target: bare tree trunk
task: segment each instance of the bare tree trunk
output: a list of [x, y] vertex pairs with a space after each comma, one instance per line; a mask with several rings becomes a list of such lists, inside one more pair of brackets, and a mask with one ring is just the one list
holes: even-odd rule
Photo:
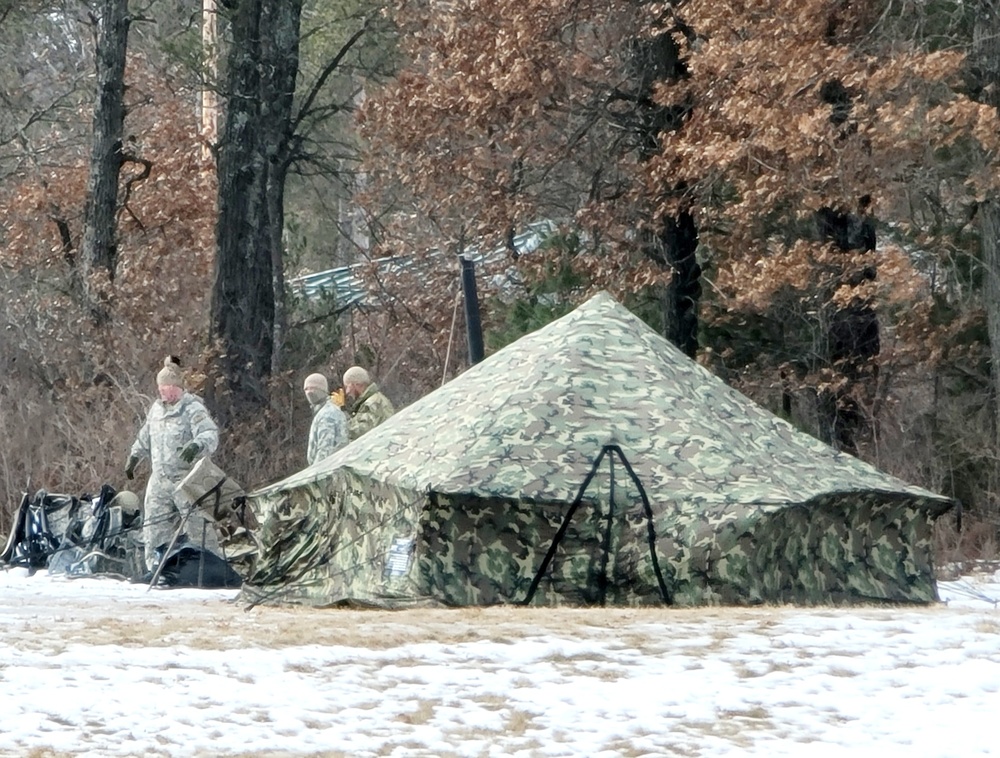
[[[358, 260], [360, 254], [366, 253], [371, 246], [371, 242], [363, 213], [355, 198], [367, 189], [368, 177], [357, 165], [358, 160], [341, 159], [341, 172], [349, 178], [348, 183], [347, 195], [341, 198], [338, 211], [339, 222], [342, 230], [340, 264], [349, 264]], [[361, 111], [366, 97], [364, 81], [360, 76], [352, 76], [352, 84], [356, 89], [352, 102], [352, 107], [355, 112]]]
[[660, 237], [665, 258], [672, 269], [673, 275], [665, 290], [663, 302], [664, 336], [689, 357], [695, 358], [698, 347], [698, 308], [702, 291], [701, 282], [701, 268], [696, 259], [698, 240], [697, 228], [691, 213], [684, 211], [674, 218], [666, 219]]
[[[817, 411], [821, 440], [853, 455], [858, 455], [858, 443], [863, 435], [870, 435], [875, 429], [875, 419], [867, 418], [863, 409], [870, 406], [870, 402], [859, 403], [859, 398], [870, 400], [874, 395], [878, 371], [877, 357], [880, 353], [881, 341], [878, 317], [873, 302], [866, 298], [857, 298], [847, 306], [836, 305], [832, 300], [835, 288], [843, 284], [854, 286], [877, 279], [877, 268], [873, 265], [856, 270], [845, 267], [827, 295], [829, 317], [825, 358], [828, 365], [847, 379], [837, 390], [822, 390], [818, 398]], [[818, 237], [846, 253], [856, 251], [875, 252], [877, 239], [874, 221], [870, 214], [870, 199], [866, 196], [859, 200], [857, 212], [846, 212], [826, 207], [818, 209], [815, 216]]]
[[276, 315], [283, 287], [282, 246], [284, 186], [288, 168], [293, 96], [298, 67], [299, 24], [302, 0], [285, 0], [279, 4], [262, 0], [240, 0], [231, 18], [233, 39], [230, 47], [226, 118], [219, 151], [219, 219], [217, 229], [217, 255], [212, 307], [212, 336], [219, 351], [219, 367], [230, 395], [219, 402], [223, 413], [259, 410], [267, 401], [266, 380], [273, 368]]
[[203, 157], [207, 160], [211, 159], [212, 151], [218, 139], [218, 98], [217, 93], [218, 81], [218, 27], [217, 23], [218, 7], [216, 0], [202, 0], [202, 52], [205, 70], [199, 101]]
[[[672, 272], [671, 282], [660, 292], [664, 336], [690, 357], [695, 357], [698, 347], [698, 311], [701, 294], [701, 269], [696, 258], [699, 237], [694, 217], [688, 210], [682, 210], [674, 216], [660, 219], [655, 232], [645, 235], [643, 253]], [[689, 73], [673, 34], [685, 32], [686, 27], [679, 26], [669, 32], [633, 40], [631, 50], [631, 90], [625, 97], [634, 100], [635, 105], [626, 126], [632, 130], [640, 160], [648, 160], [661, 152], [660, 135], [664, 132], [681, 128], [690, 110], [690, 102], [662, 105], [655, 97], [656, 85], [664, 81], [677, 81]], [[687, 188], [681, 186], [663, 187], [663, 197], [682, 196]]]
[[273, 342], [270, 370], [275, 371], [280, 364], [282, 347], [287, 323], [285, 296], [283, 232], [284, 228], [284, 193], [291, 157], [293, 106], [299, 59], [300, 18], [303, 0], [284, 0], [284, 2], [265, 8], [265, 25], [270, 31], [264, 42], [264, 58], [271, 63], [262, 79], [262, 89], [271, 107], [264, 109], [262, 123], [266, 140], [272, 147], [269, 156], [270, 167], [266, 195], [269, 204], [268, 217], [272, 220], [269, 230], [272, 261], [272, 290], [274, 294], [275, 310], [273, 325]]
[[995, 395], [998, 402], [997, 414], [1000, 418], [1000, 201], [994, 196], [981, 203], [978, 210], [979, 225], [981, 240], [981, 254], [984, 273], [984, 302], [987, 314], [987, 322], [991, 356], [991, 370]]
[[124, 105], [124, 78], [130, 21], [128, 13], [128, 0], [103, 0], [99, 5], [98, 36], [96, 55], [96, 96], [93, 119], [93, 138], [85, 213], [85, 223], [82, 254], [84, 270], [84, 288], [87, 284], [86, 274], [93, 267], [104, 267], [110, 280], [114, 279], [117, 260], [116, 222], [119, 174], [122, 163], [122, 144], [125, 112]]
[[[982, 262], [985, 283], [984, 296], [991, 355], [991, 370], [994, 388], [995, 418], [1000, 419], [1000, 198], [993, 194], [979, 205], [978, 214]], [[979, 99], [995, 108], [1000, 107], [1000, 2], [996, 0], [977, 0], [972, 53], [970, 57], [972, 72], [978, 79], [975, 89], [980, 93]]]

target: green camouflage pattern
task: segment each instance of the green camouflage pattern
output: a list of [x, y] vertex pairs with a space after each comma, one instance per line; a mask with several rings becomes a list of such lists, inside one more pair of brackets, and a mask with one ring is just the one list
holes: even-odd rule
[[931, 532], [934, 520], [952, 506], [949, 500], [894, 478], [797, 430], [729, 387], [682, 354], [606, 294], [600, 294], [566, 316], [508, 346], [329, 457], [249, 497], [258, 520], [260, 551], [243, 593], [249, 601], [319, 605], [347, 603], [397, 608], [416, 604], [479, 605], [524, 602], [562, 524], [567, 527], [530, 599], [534, 605], [686, 605], [881, 601], [926, 603], [936, 600]]
[[393, 415], [395, 410], [391, 402], [380, 390], [376, 383], [370, 383], [350, 407], [348, 418], [348, 434], [351, 441], [355, 440], [383, 423]]

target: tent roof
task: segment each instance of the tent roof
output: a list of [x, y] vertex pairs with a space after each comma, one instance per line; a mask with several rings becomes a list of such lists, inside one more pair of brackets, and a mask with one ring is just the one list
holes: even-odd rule
[[872, 490], [946, 500], [925, 490], [908, 485], [801, 432], [736, 391], [691, 360], [604, 292], [565, 316], [507, 346], [331, 456], [255, 494], [264, 496], [324, 479], [340, 467], [414, 490], [550, 501], [572, 501], [605, 444], [619, 445], [654, 503], [800, 503], [826, 493]]

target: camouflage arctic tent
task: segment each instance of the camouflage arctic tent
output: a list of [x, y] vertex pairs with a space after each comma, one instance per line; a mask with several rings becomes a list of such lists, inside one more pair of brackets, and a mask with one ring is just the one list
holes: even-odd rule
[[261, 551], [242, 597], [252, 602], [328, 605], [345, 602], [395, 608], [428, 602], [462, 606], [504, 603], [559, 604], [678, 605], [868, 601], [930, 602], [936, 599], [931, 534], [933, 521], [951, 506], [947, 499], [899, 481], [800, 432], [723, 383], [681, 353], [605, 293], [598, 295], [566, 316], [504, 348], [325, 460], [250, 496], [261, 520]]

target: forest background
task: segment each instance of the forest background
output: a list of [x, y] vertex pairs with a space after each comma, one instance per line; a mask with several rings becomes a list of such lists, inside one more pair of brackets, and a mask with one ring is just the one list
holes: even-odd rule
[[[938, 524], [944, 559], [997, 557], [1000, 529], [1000, 225], [1000, 0], [759, 0], [754, 2], [607, 0], [163, 0], [0, 0], [0, 428], [0, 531], [6, 532], [22, 491], [87, 492], [107, 482], [121, 489], [126, 452], [155, 394], [154, 375], [166, 355], [176, 355], [223, 428], [218, 463], [247, 489], [279, 479], [304, 466], [309, 411], [300, 389], [305, 374], [320, 370], [334, 379], [355, 362], [367, 366], [398, 408], [466, 369], [459, 255], [474, 256], [488, 353], [569, 310], [600, 289], [607, 290], [688, 354], [741, 391], [806, 431], [891, 473], [960, 500], [965, 520]], [[363, 307], [295, 286], [300, 275], [347, 266], [368, 290]], [[537, 250], [520, 250], [514, 242], [528, 228], [543, 229]]]

